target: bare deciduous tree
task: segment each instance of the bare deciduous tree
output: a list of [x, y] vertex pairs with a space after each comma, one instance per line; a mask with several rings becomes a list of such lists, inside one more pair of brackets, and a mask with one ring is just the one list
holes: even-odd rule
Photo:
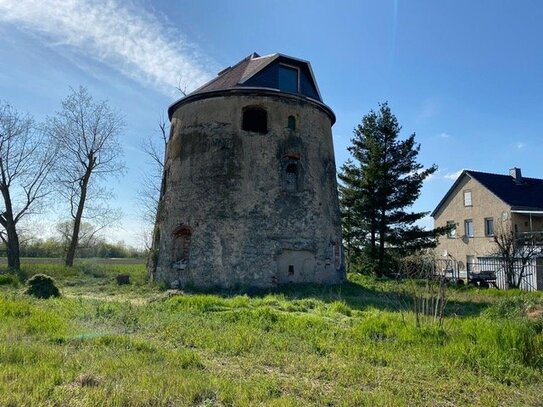
[[7, 103], [0, 102], [0, 191], [2, 195], [3, 210], [0, 214], [0, 224], [3, 229], [0, 233], [0, 237], [7, 247], [8, 268], [20, 269], [20, 257], [19, 238], [17, 226], [23, 217], [39, 212], [41, 200], [50, 192], [48, 180], [56, 152], [54, 147], [50, 146], [44, 135], [36, 130], [33, 120], [27, 116], [23, 116]]
[[49, 133], [59, 147], [59, 156], [55, 172], [60, 194], [68, 203], [72, 220], [72, 230], [65, 261], [66, 266], [72, 266], [80, 236], [81, 223], [83, 219], [100, 227], [109, 223], [117, 216], [117, 212], [110, 209], [107, 205], [107, 201], [112, 195], [101, 183], [107, 177], [119, 175], [123, 172], [122, 151], [118, 138], [124, 127], [124, 123], [119, 113], [111, 109], [107, 101], [95, 101], [85, 87], [80, 87], [62, 100], [62, 107], [55, 117], [49, 119], [47, 126]]
[[141, 141], [141, 149], [147, 158], [146, 168], [141, 173], [141, 182], [138, 191], [138, 205], [142, 214], [142, 218], [146, 223], [154, 225], [160, 196], [161, 182], [164, 169], [164, 158], [168, 135], [168, 127], [163, 118], [159, 123], [159, 129], [158, 136], [151, 135]]
[[526, 276], [527, 267], [535, 257], [541, 253], [541, 246], [542, 242], [532, 234], [520, 234], [515, 232], [511, 221], [504, 221], [497, 224], [494, 235], [494, 240], [497, 246], [496, 255], [501, 261], [501, 265], [504, 271], [505, 277], [506, 288], [519, 288], [523, 280]]
[[152, 233], [156, 220], [157, 216], [164, 169], [164, 159], [168, 138], [169, 128], [163, 117], [159, 122], [157, 135], [150, 135], [141, 141], [141, 149], [147, 158], [145, 168], [141, 171], [140, 180], [140, 184], [137, 193], [138, 205], [141, 216], [144, 223], [143, 239], [146, 249], [150, 251], [152, 244]]
[[[78, 248], [86, 248], [95, 245], [98, 240], [98, 233], [106, 227], [101, 225], [97, 226], [93, 224], [82, 221], [80, 227], [78, 241]], [[68, 221], [62, 221], [56, 224], [56, 230], [58, 234], [60, 243], [62, 244], [64, 254], [66, 254], [69, 248], [73, 231], [73, 219]]]
[[178, 80], [178, 84], [176, 88], [176, 90], [180, 92], [181, 93], [183, 97], [187, 96], [187, 89], [188, 85], [184, 82], [182, 82], [182, 77], [183, 76], [179, 75]]

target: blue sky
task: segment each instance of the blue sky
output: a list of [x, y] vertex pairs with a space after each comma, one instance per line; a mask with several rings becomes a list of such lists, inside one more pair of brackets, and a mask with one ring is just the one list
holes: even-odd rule
[[124, 115], [127, 126], [123, 135], [127, 172], [121, 182], [111, 184], [117, 193], [112, 205], [123, 207], [124, 215], [119, 230], [109, 232], [113, 240], [123, 239], [134, 246], [141, 244], [141, 224], [136, 208], [136, 190], [145, 158], [138, 148], [141, 138], [156, 131], [159, 119], [179, 94], [175, 89], [180, 79], [189, 91], [210, 79], [220, 70], [255, 52], [262, 55], [279, 52], [311, 61], [324, 101], [336, 112], [337, 122], [333, 128], [337, 167], [345, 161], [353, 128], [370, 109], [376, 109], [379, 102], [387, 101], [402, 125], [404, 137], [414, 132], [421, 147], [420, 160], [424, 165], [437, 164], [440, 171], [426, 182], [415, 209], [431, 211], [452, 184], [459, 171], [465, 168], [505, 174], [512, 166], [521, 167], [524, 176], [543, 177], [541, 132], [543, 113], [543, 4], [539, 1], [405, 1], [395, 0], [355, 1], [289, 0], [216, 1], [24, 0], [0, 0], [0, 98], [41, 120], [55, 112], [71, 87], [85, 85], [98, 100], [105, 98]]

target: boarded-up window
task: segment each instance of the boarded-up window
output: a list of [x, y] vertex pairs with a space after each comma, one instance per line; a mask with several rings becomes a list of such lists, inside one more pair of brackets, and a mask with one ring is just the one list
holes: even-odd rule
[[297, 189], [297, 164], [293, 163], [291, 163], [287, 165], [285, 172], [285, 186], [287, 191], [296, 191]]
[[188, 263], [189, 258], [190, 254], [190, 245], [192, 233], [192, 229], [190, 226], [181, 224], [171, 233], [174, 237], [173, 248], [173, 258], [174, 262]]
[[293, 153], [285, 156], [282, 161], [282, 178], [283, 190], [287, 192], [296, 192], [300, 190], [302, 183], [302, 170], [300, 160], [300, 154]]

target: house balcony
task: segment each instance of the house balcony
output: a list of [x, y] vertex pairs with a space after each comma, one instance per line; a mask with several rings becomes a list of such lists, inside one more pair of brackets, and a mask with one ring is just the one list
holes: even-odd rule
[[543, 210], [523, 209], [512, 209], [511, 212], [516, 236], [526, 239], [528, 241], [538, 244], [543, 244]]
[[533, 232], [518, 232], [516, 236], [517, 236], [518, 240], [528, 245], [543, 246], [543, 231], [537, 231]]

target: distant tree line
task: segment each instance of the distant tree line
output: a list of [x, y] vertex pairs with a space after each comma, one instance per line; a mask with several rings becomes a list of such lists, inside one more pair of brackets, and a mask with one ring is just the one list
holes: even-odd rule
[[[103, 239], [98, 239], [89, 246], [80, 246], [78, 249], [78, 257], [83, 258], [140, 258], [145, 256], [146, 252], [127, 245], [122, 242], [112, 243], [108, 242]], [[31, 239], [21, 242], [20, 247], [20, 253], [22, 257], [41, 258], [63, 258], [66, 253], [66, 243], [54, 238], [48, 238], [46, 239]]]

